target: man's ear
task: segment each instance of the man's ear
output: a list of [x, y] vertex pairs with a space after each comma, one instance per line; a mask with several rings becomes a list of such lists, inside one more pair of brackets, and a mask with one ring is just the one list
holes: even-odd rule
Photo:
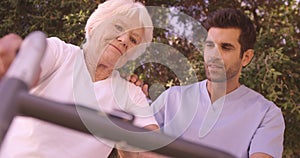
[[249, 49], [245, 51], [242, 58], [242, 66], [244, 67], [248, 65], [251, 61], [254, 55], [254, 50], [253, 49]]

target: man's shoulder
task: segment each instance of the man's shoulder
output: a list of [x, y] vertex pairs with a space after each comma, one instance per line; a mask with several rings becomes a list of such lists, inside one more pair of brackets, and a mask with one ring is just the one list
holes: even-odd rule
[[262, 94], [252, 89], [245, 86], [243, 86], [243, 90], [246, 92], [245, 95], [248, 99], [247, 99], [249, 103], [253, 104], [251, 105], [256, 105], [258, 107], [265, 109], [271, 109], [269, 108], [273, 109], [280, 110], [280, 108], [276, 106], [276, 104], [274, 102], [267, 98]]
[[198, 82], [186, 85], [177, 86], [173, 86], [168, 89], [169, 92], [186, 93], [186, 92], [199, 91], [201, 85], [203, 85], [204, 81], [199, 81], [201, 82]]

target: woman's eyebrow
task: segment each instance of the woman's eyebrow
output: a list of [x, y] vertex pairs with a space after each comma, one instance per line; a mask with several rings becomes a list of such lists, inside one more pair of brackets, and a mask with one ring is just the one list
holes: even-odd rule
[[132, 32], [131, 33], [132, 35], [136, 37], [141, 38], [141, 37], [138, 33]]
[[133, 32], [131, 32], [131, 35], [135, 36], [134, 37], [139, 39], [140, 40], [141, 40], [141, 36], [137, 33]]
[[128, 26], [123, 20], [119, 18], [115, 18], [114, 20], [113, 18], [112, 24], [115, 24], [113, 25], [117, 24], [122, 26], [125, 30], [125, 31], [128, 30]]

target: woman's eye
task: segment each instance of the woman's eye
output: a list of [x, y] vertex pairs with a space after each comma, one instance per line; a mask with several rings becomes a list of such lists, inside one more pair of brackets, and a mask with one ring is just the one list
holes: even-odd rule
[[133, 37], [130, 37], [130, 41], [134, 44], [137, 44], [137, 40]]
[[119, 31], [124, 31], [123, 27], [119, 25], [115, 25], [115, 28]]

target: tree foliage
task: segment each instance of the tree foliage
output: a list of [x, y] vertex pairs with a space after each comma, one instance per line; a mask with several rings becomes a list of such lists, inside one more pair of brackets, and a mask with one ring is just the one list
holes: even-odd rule
[[[263, 1], [253, 0], [193, 0], [189, 1], [183, 0], [138, 0], [148, 6], [154, 6], [171, 7], [176, 8], [180, 11], [201, 22], [205, 19], [208, 13], [215, 10], [226, 7], [237, 8], [244, 11], [255, 22], [258, 37], [255, 49], [256, 53], [255, 57], [252, 61], [243, 71], [241, 78], [241, 82], [246, 85], [262, 94], [267, 98], [276, 103], [276, 105], [282, 109], [285, 119], [286, 124], [284, 157], [296, 157], [300, 155], [300, 78], [300, 53], [300, 5], [298, 0], [267, 0]], [[0, 32], [1, 36], [13, 32], [25, 37], [30, 32], [37, 30], [42, 30], [50, 36], [56, 36], [68, 42], [81, 45], [84, 40], [84, 27], [87, 19], [92, 12], [102, 0], [46, 0], [42, 1], [38, 0], [5, 0], [0, 2], [0, 14], [1, 19]], [[195, 81], [184, 80], [179, 78], [173, 70], [180, 71], [189, 77], [190, 69], [194, 71], [198, 80], [204, 79], [203, 58], [201, 53], [201, 49], [197, 49], [197, 45], [173, 32], [171, 34], [169, 29], [155, 29], [155, 36], [154, 41], [168, 45], [172, 48], [163, 53], [158, 51], [157, 58], [164, 58], [163, 62], [173, 65], [179, 65], [171, 69], [163, 64], [155, 63], [149, 63], [136, 67], [131, 65], [127, 67], [140, 75], [141, 78], [152, 86], [159, 85], [162, 89], [152, 96], [157, 96], [165, 89], [173, 85], [188, 84]], [[191, 68], [181, 66], [184, 61], [179, 59], [169, 58], [175, 50], [183, 54], [192, 66]], [[177, 23], [186, 23], [185, 19], [178, 19]], [[159, 15], [156, 15], [155, 19], [160, 19]]]

